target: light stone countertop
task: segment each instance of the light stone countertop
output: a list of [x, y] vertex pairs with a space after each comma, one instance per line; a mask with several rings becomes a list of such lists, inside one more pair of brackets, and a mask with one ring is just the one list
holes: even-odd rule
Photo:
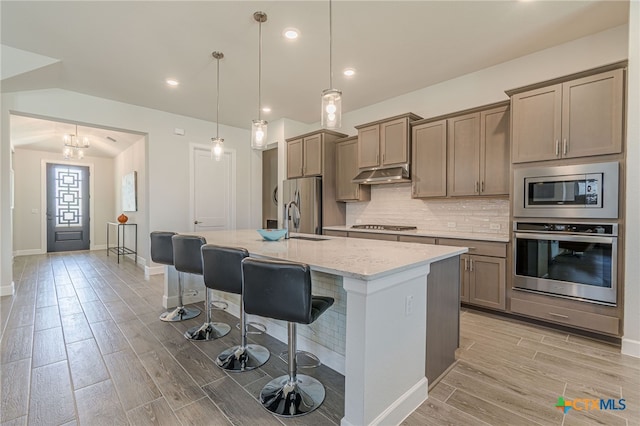
[[[371, 280], [394, 274], [411, 268], [428, 264], [465, 253], [467, 249], [463, 247], [457, 247], [371, 240], [303, 234], [302, 236], [320, 238], [324, 241], [312, 241], [297, 239], [274, 241], [264, 241], [255, 229], [249, 230], [234, 230], [194, 233], [190, 232], [186, 233], [206, 237], [207, 243], [246, 248], [252, 256], [299, 262], [308, 264], [312, 270], [364, 280]], [[292, 233], [292, 236], [300, 235]]]
[[420, 236], [442, 238], [464, 239], [482, 241], [509, 243], [509, 236], [501, 234], [475, 233], [453, 232], [443, 231], [423, 230], [419, 229], [411, 231], [376, 230], [370, 229], [354, 229], [349, 226], [326, 226], [322, 229], [329, 230], [355, 232], [361, 232], [387, 234], [399, 235]]

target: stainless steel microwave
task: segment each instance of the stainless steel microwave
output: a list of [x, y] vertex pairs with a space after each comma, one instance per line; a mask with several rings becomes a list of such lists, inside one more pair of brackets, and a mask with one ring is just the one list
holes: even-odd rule
[[608, 162], [566, 166], [557, 166], [522, 168], [514, 170], [514, 217], [573, 218], [607, 218], [618, 219], [619, 171], [618, 162]]

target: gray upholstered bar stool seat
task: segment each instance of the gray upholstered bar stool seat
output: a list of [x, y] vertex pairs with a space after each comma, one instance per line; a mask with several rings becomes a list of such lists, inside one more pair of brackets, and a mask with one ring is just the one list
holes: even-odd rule
[[[217, 290], [242, 295], [242, 274], [241, 263], [243, 259], [249, 256], [248, 250], [242, 248], [226, 247], [207, 244], [202, 247], [203, 269], [204, 282], [208, 289]], [[216, 359], [216, 364], [227, 371], [236, 372], [248, 371], [257, 368], [266, 363], [270, 356], [269, 350], [263, 346], [247, 343], [247, 323], [242, 304], [240, 302], [241, 338], [241, 344], [230, 348], [222, 352]], [[223, 324], [228, 329], [229, 325]]]
[[260, 394], [260, 401], [265, 408], [275, 414], [288, 417], [299, 416], [313, 411], [321, 405], [325, 396], [324, 386], [317, 380], [309, 376], [297, 374], [296, 349], [296, 323], [309, 324], [313, 322], [333, 304], [334, 299], [327, 297], [312, 296], [310, 269], [308, 265], [297, 263], [247, 258], [242, 261], [243, 281], [243, 299], [245, 312], [269, 318], [288, 321], [288, 374], [274, 379], [264, 386]]
[[160, 317], [161, 321], [173, 322], [191, 319], [199, 315], [201, 310], [195, 308], [188, 308], [183, 305], [183, 284], [184, 274], [187, 273], [202, 275], [202, 261], [200, 253], [200, 249], [202, 245], [206, 244], [206, 240], [202, 237], [176, 234], [172, 236], [173, 256], [174, 266], [178, 274], [178, 305], [174, 310], [163, 313]]

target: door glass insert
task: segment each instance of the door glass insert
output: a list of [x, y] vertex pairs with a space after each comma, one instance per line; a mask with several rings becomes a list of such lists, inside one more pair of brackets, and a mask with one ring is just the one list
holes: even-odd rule
[[54, 189], [55, 197], [55, 214], [56, 226], [60, 227], [83, 226], [82, 201], [83, 200], [82, 189], [84, 184], [82, 176], [82, 171], [76, 168], [71, 168], [59, 165], [54, 168], [54, 175], [55, 185]]

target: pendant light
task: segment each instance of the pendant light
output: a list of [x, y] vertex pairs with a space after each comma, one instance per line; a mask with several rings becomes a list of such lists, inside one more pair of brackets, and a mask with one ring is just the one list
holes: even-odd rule
[[211, 139], [213, 143], [211, 152], [213, 158], [217, 161], [221, 160], [224, 149], [224, 139], [219, 137], [219, 105], [220, 83], [220, 72], [219, 65], [220, 61], [224, 56], [223, 52], [213, 51], [212, 56], [217, 60], [217, 64], [216, 103], [216, 137]]
[[329, 58], [330, 80], [330, 88], [322, 91], [321, 100], [321, 127], [325, 129], [336, 129], [341, 127], [341, 101], [342, 93], [340, 90], [332, 88], [333, 84], [332, 77], [333, 77], [332, 66], [332, 2], [329, 0]]
[[253, 14], [254, 19], [259, 23], [259, 55], [258, 78], [258, 119], [252, 121], [251, 134], [251, 148], [257, 150], [262, 150], [266, 149], [267, 141], [267, 121], [261, 119], [261, 72], [262, 50], [262, 23], [267, 21], [267, 16], [265, 12], [258, 11]]

